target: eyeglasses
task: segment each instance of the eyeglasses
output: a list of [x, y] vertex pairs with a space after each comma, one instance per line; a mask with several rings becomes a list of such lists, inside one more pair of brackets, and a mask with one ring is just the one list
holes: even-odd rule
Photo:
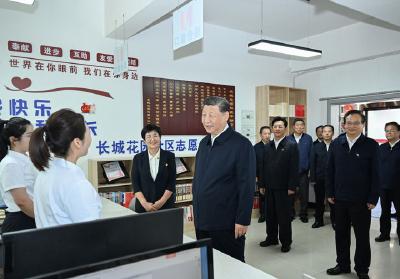
[[385, 133], [394, 133], [398, 132], [398, 130], [385, 130]]

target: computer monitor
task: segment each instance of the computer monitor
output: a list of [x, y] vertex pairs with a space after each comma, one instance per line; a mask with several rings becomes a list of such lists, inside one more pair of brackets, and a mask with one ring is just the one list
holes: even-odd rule
[[183, 208], [165, 210], [107, 219], [103, 219], [87, 222], [64, 225], [40, 229], [35, 229], [9, 233], [4, 233], [2, 237], [4, 248], [4, 273], [7, 278], [26, 278], [83, 265], [125, 256], [179, 244], [183, 243]]
[[33, 278], [42, 279], [58, 278], [95, 279], [105, 278], [122, 279], [130, 278], [143, 279], [213, 279], [213, 256], [211, 243], [211, 239], [207, 239], [150, 251], [143, 253], [127, 256], [97, 263], [88, 265], [81, 266], [35, 277]]

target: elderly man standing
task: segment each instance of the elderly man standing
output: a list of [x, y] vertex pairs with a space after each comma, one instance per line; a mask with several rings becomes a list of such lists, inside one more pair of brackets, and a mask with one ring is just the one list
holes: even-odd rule
[[244, 262], [245, 235], [250, 222], [256, 176], [256, 162], [254, 149], [250, 141], [235, 131], [228, 125], [229, 113], [229, 102], [224, 98], [213, 96], [205, 99], [202, 114], [202, 123], [208, 135], [200, 143], [196, 158], [196, 169], [193, 184], [193, 199], [194, 221], [197, 239], [212, 238], [213, 247], [224, 253]]

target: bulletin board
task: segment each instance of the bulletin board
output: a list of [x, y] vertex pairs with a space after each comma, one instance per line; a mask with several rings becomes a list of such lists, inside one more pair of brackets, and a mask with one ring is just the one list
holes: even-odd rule
[[233, 86], [191, 81], [177, 80], [153, 77], [143, 77], [143, 117], [144, 125], [151, 123], [161, 126], [163, 135], [204, 135], [205, 131], [202, 125], [201, 120], [202, 106], [205, 98], [212, 96], [216, 96], [225, 97], [230, 104], [230, 114], [229, 121], [232, 127], [235, 128], [235, 87]]

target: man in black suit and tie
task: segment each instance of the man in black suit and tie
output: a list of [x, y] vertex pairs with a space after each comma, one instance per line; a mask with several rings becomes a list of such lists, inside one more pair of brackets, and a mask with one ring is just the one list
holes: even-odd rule
[[[260, 129], [260, 135], [261, 139], [258, 143], [254, 145], [254, 147], [256, 158], [256, 171], [257, 185], [259, 189], [260, 179], [260, 172], [262, 172], [263, 168], [263, 162], [265, 149], [269, 147], [270, 138], [271, 134], [271, 128], [268, 126], [262, 126]], [[260, 212], [260, 216], [257, 223], [261, 223], [265, 221], [265, 199], [264, 195], [260, 193], [260, 198], [259, 196], [260, 206], [259, 210]]]
[[296, 188], [299, 184], [299, 154], [297, 144], [289, 140], [286, 136], [287, 120], [281, 117], [277, 117], [272, 120], [272, 127], [274, 135], [274, 140], [270, 142], [270, 147], [264, 154], [263, 170], [261, 173], [261, 180], [260, 189], [265, 193], [266, 201], [266, 216], [267, 236], [265, 241], [260, 242], [260, 247], [265, 247], [278, 244], [278, 231], [279, 233], [279, 239], [282, 245], [281, 252], [285, 253], [290, 251], [292, 242], [291, 215], [291, 200], [290, 196], [294, 194]]
[[[312, 151], [310, 172], [311, 182], [315, 183], [314, 187], [316, 203], [315, 207], [315, 221], [311, 228], [318, 228], [324, 226], [324, 222], [323, 217], [325, 206], [325, 184], [326, 170], [328, 159], [328, 153], [334, 132], [334, 127], [331, 125], [324, 125], [322, 131], [323, 141], [315, 144]], [[335, 227], [334, 208], [333, 204], [329, 203], [330, 207], [330, 216], [333, 229]]]
[[161, 135], [161, 128], [152, 124], [148, 124], [141, 130], [141, 135], [147, 146], [147, 151], [142, 152], [134, 156], [131, 176], [133, 184], [133, 189], [136, 198], [135, 211], [139, 213], [161, 210], [174, 207], [174, 197], [176, 182], [176, 170], [175, 155], [171, 152], [160, 149]]
[[335, 204], [336, 224], [335, 235], [336, 244], [337, 262], [336, 266], [327, 270], [327, 274], [334, 275], [351, 272], [350, 248], [351, 238], [351, 227], [353, 226], [356, 240], [355, 263], [355, 270], [360, 279], [370, 279], [368, 274], [371, 258], [370, 240], [369, 235], [371, 220], [371, 211], [375, 206], [378, 200], [379, 174], [379, 150], [378, 143], [374, 140], [365, 136], [362, 134], [366, 119], [364, 115], [358, 110], [350, 110], [344, 116], [344, 121], [343, 126], [345, 133], [336, 138], [330, 146], [328, 157], [327, 175], [325, 180], [328, 200], [330, 203]]
[[212, 239], [213, 248], [244, 262], [245, 235], [251, 220], [251, 216], [256, 178], [256, 162], [254, 148], [249, 140], [231, 128], [228, 123], [229, 117], [229, 103], [225, 98], [212, 96], [205, 99], [202, 111], [202, 123], [208, 135], [201, 140], [195, 162], [196, 167], [193, 184], [193, 199], [194, 221], [197, 239], [208, 238]]

